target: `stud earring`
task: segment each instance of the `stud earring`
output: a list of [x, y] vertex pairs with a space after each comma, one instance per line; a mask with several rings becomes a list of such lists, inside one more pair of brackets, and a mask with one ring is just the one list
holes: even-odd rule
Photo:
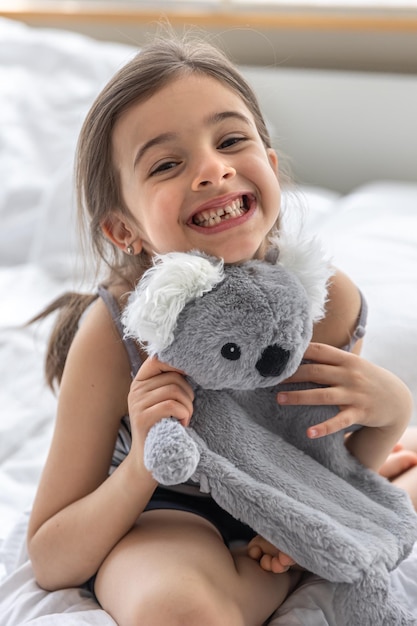
[[126, 251], [128, 255], [133, 256], [134, 254], [134, 248], [132, 244], [130, 244], [126, 246]]

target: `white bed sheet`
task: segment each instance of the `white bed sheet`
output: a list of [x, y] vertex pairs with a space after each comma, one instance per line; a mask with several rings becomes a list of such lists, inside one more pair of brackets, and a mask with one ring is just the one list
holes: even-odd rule
[[[133, 49], [112, 44], [101, 44], [73, 34], [33, 30], [16, 23], [0, 20], [0, 168], [2, 179], [0, 198], [0, 577], [0, 622], [1, 626], [82, 624], [104, 626], [115, 623], [97, 605], [87, 592], [73, 589], [47, 594], [36, 586], [25, 550], [24, 540], [28, 515], [53, 431], [56, 399], [43, 383], [43, 358], [51, 320], [30, 327], [21, 326], [26, 320], [62, 291], [79, 285], [82, 276], [77, 265], [71, 182], [72, 156], [80, 123], [89, 104], [101, 86], [117, 67], [131, 56]], [[410, 386], [417, 406], [417, 204], [417, 184], [377, 180], [343, 197], [331, 191], [319, 189], [305, 189], [298, 195], [298, 203], [305, 205], [306, 230], [318, 233], [337, 264], [353, 277], [365, 294], [370, 307], [369, 323], [364, 352], [366, 357], [396, 372]], [[274, 626], [336, 626], [331, 610], [332, 585], [312, 576], [282, 607], [272, 622]], [[417, 555], [415, 551], [392, 576], [393, 584], [417, 615]], [[292, 199], [288, 201], [287, 213], [291, 218], [299, 211]]]

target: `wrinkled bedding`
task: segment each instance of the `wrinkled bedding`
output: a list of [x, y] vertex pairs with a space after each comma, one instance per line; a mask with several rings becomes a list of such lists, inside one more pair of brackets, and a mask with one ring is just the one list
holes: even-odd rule
[[[0, 193], [0, 610], [1, 626], [18, 626], [22, 624], [65, 626], [71, 624], [106, 626], [114, 623], [85, 590], [70, 589], [47, 594], [36, 586], [25, 549], [26, 523], [53, 430], [56, 399], [43, 383], [43, 358], [51, 320], [25, 328], [24, 322], [53, 298], [68, 288], [88, 288], [89, 278], [78, 263], [71, 180], [73, 154], [79, 127], [92, 99], [110, 75], [135, 52], [132, 47], [100, 43], [74, 34], [30, 29], [18, 23], [0, 20], [0, 167], [2, 182]], [[370, 309], [364, 356], [395, 372], [410, 386], [417, 406], [417, 205], [417, 183], [375, 179], [343, 196], [329, 189], [303, 187], [296, 196], [288, 195], [285, 200], [289, 228], [301, 205], [306, 231], [318, 234], [337, 265], [349, 274], [366, 295]], [[336, 626], [331, 609], [332, 585], [312, 575], [284, 604], [271, 621], [272, 626]], [[392, 575], [392, 584], [407, 606], [417, 615], [417, 548]]]

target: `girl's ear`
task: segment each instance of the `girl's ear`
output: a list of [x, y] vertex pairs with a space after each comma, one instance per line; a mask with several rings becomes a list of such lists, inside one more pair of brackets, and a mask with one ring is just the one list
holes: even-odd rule
[[275, 173], [278, 174], [278, 158], [277, 154], [275, 150], [271, 148], [267, 148], [267, 155], [271, 166]]
[[142, 243], [140, 239], [134, 231], [132, 227], [126, 220], [125, 216], [114, 213], [102, 222], [101, 227], [104, 235], [108, 239], [117, 247], [121, 250], [130, 254], [137, 254], [141, 252], [142, 248]]

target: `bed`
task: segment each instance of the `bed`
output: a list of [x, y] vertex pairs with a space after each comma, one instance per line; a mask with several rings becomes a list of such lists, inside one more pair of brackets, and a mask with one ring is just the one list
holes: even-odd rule
[[[79, 128], [91, 101], [113, 72], [137, 51], [123, 44], [99, 42], [76, 33], [31, 28], [18, 22], [0, 19], [0, 294], [0, 622], [2, 626], [37, 625], [115, 625], [112, 619], [100, 609], [88, 592], [74, 588], [48, 594], [37, 587], [27, 557], [24, 540], [29, 512], [53, 429], [55, 398], [44, 385], [42, 363], [51, 320], [27, 327], [25, 321], [67, 288], [88, 289], [89, 277], [79, 265], [72, 185], [73, 154]], [[290, 156], [298, 191], [285, 194], [285, 204], [290, 228], [295, 214], [302, 212], [306, 232], [319, 235], [337, 265], [353, 278], [366, 295], [371, 310], [363, 355], [398, 374], [410, 387], [417, 407], [417, 184], [417, 76], [314, 70], [244, 67], [244, 71], [257, 90], [276, 142]], [[275, 626], [336, 626], [331, 610], [332, 585], [312, 575], [285, 603], [270, 622]], [[392, 584], [417, 617], [417, 548], [392, 576]], [[417, 425], [416, 408], [412, 418]]]

